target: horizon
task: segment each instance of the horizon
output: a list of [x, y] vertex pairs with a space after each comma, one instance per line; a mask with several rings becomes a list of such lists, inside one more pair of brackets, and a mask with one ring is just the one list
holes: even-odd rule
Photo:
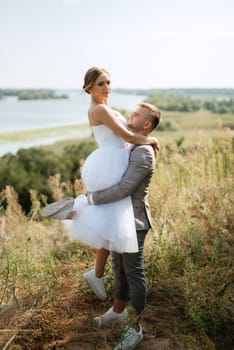
[[[147, 88], [133, 87], [135, 88], [127, 87], [112, 87], [111, 89], [112, 91], [121, 90], [134, 90], [138, 91], [157, 90], [234, 90], [234, 86], [232, 87], [228, 87], [216, 86], [208, 87], [204, 86], [204, 87], [187, 86], [176, 87], [172, 86], [170, 87], [151, 87]], [[76, 87], [33, 87], [28, 86], [22, 87], [23, 86], [19, 87], [0, 87], [0, 90], [52, 90], [78, 90], [82, 92], [82, 88]]]

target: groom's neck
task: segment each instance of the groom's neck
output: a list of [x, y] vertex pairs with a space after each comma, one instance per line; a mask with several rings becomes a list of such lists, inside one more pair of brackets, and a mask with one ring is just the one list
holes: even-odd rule
[[138, 130], [140, 129], [136, 130], [135, 129], [128, 126], [127, 127], [128, 129], [133, 132], [144, 136], [149, 136], [150, 133], [145, 130]]

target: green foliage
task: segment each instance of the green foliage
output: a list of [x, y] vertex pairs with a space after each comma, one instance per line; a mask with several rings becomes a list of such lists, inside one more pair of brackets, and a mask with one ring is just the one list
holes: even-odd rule
[[112, 107], [112, 109], [117, 111], [127, 119], [128, 119], [130, 113], [129, 110], [121, 108], [116, 107]]
[[207, 99], [214, 98], [222, 98], [233, 97], [234, 95], [234, 89], [232, 88], [181, 88], [159, 89], [154, 88], [152, 89], [114, 89], [115, 92], [124, 94], [145, 95], [149, 96], [150, 95], [155, 95], [161, 92], [176, 94], [187, 96], [189, 96], [193, 98], [209, 98]]
[[93, 150], [97, 148], [97, 144], [93, 138], [91, 138], [77, 144], [69, 145], [70, 146], [65, 146], [62, 155], [63, 162], [65, 167], [66, 167], [68, 174], [68, 179], [74, 183], [75, 179], [80, 178], [81, 175], [80, 170], [82, 163]]
[[65, 177], [66, 171], [64, 164], [61, 161], [53, 152], [45, 152], [43, 149], [31, 148], [29, 149], [22, 149], [18, 151], [16, 155], [7, 154], [0, 159], [0, 189], [3, 190], [8, 185], [13, 186], [19, 195], [19, 201], [27, 213], [31, 207], [30, 195], [29, 190], [34, 189], [52, 199], [52, 193], [47, 181], [49, 177], [58, 173]]
[[147, 97], [146, 102], [154, 104], [160, 109], [162, 110], [173, 111], [184, 111], [182, 112], [196, 111], [200, 109], [201, 107], [201, 101], [197, 99], [193, 99], [187, 96], [185, 96], [168, 92], [161, 91], [156, 94]]
[[167, 111], [195, 112], [201, 109], [212, 111], [214, 113], [225, 114], [227, 113], [234, 114], [234, 101], [233, 97], [213, 98], [205, 97], [199, 99], [197, 98], [172, 92], [169, 90], [164, 91], [162, 90], [155, 94], [149, 95], [145, 101], [156, 105], [159, 109]]
[[199, 267], [199, 271], [195, 266], [188, 263], [185, 274], [185, 287], [186, 311], [190, 318], [192, 323], [199, 329], [209, 335], [211, 338], [216, 339], [222, 335], [223, 338], [229, 338], [233, 329], [233, 316], [232, 311], [229, 305], [229, 301], [231, 297], [231, 288], [226, 288], [225, 292], [220, 294], [219, 291], [222, 286], [230, 286], [230, 277], [228, 274], [228, 270], [223, 267], [214, 269], [210, 268], [209, 266]]
[[18, 93], [18, 99], [21, 100], [29, 100], [48, 99], [64, 99], [68, 98], [68, 95], [64, 94], [59, 95], [54, 92], [56, 91], [50, 90], [20, 90]]
[[179, 127], [177, 123], [172, 120], [165, 120], [163, 119], [157, 127], [157, 131], [175, 131], [179, 130]]
[[3, 90], [3, 95], [6, 96], [17, 96], [20, 90], [21, 89], [3, 89], [2, 92]]
[[211, 111], [215, 113], [223, 114], [228, 113], [234, 114], [234, 98], [229, 98], [231, 99], [213, 99], [205, 101], [204, 101], [203, 105], [204, 109], [210, 110]]
[[67, 181], [74, 182], [77, 178], [80, 179], [80, 168], [83, 160], [87, 158], [88, 154], [96, 148], [95, 140], [91, 139], [80, 142], [79, 144], [65, 147], [62, 155], [58, 156], [55, 152], [49, 151], [39, 148], [22, 149], [18, 151], [16, 155], [7, 154], [0, 159], [0, 192], [8, 185], [14, 187], [18, 194], [20, 203], [26, 212], [28, 213], [31, 207], [30, 190], [35, 190], [39, 193], [44, 195], [48, 198], [48, 202], [52, 202], [52, 190], [48, 182], [49, 178], [57, 174], [61, 175], [61, 181]]

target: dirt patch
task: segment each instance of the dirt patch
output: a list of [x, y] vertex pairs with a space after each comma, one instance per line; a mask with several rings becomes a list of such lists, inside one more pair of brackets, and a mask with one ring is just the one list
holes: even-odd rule
[[[9, 341], [8, 350], [89, 350], [93, 349], [100, 350], [111, 350], [116, 342], [120, 338], [124, 325], [113, 325], [109, 327], [97, 328], [93, 323], [93, 318], [97, 315], [104, 313], [112, 303], [112, 298], [107, 299], [104, 303], [99, 301], [85, 286], [82, 281], [70, 278], [71, 267], [64, 267], [54, 295], [50, 299], [42, 293], [39, 299], [38, 294], [27, 299], [18, 299], [20, 307], [15, 304], [2, 306], [0, 310], [0, 329], [5, 331], [0, 333], [0, 347], [4, 348]], [[183, 308], [183, 298], [178, 284], [171, 287], [159, 288], [148, 291], [147, 308], [141, 320], [144, 332], [144, 339], [137, 349], [152, 350], [203, 350], [200, 340], [194, 334], [193, 330], [188, 327]]]

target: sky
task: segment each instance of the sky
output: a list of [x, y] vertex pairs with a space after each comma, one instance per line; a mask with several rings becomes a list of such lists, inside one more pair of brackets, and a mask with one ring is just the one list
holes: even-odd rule
[[0, 88], [82, 88], [85, 71], [94, 65], [106, 68], [111, 73], [112, 88], [137, 88], [141, 89], [158, 88], [200, 87], [215, 88], [234, 88], [234, 0], [44, 0], [0, 0]]

